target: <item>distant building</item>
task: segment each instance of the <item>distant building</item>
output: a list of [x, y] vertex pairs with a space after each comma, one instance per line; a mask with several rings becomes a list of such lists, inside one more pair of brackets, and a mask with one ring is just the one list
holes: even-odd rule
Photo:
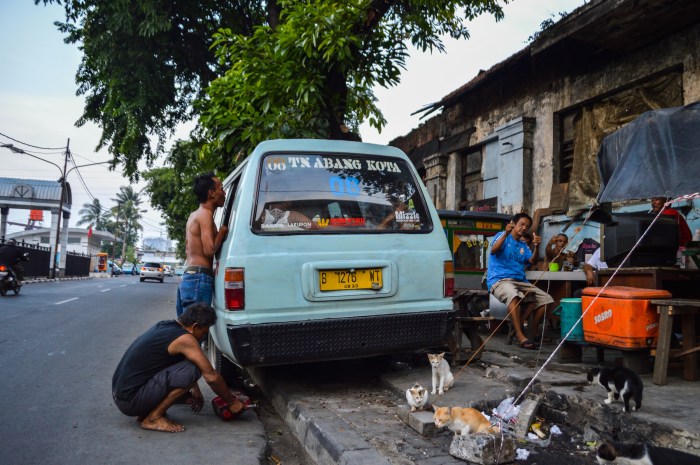
[[[110, 243], [115, 241], [115, 236], [110, 232], [98, 230], [93, 230], [89, 238], [88, 235], [88, 230], [84, 228], [69, 228], [66, 247], [66, 251], [85, 254], [94, 255], [101, 251], [101, 247], [104, 242]], [[22, 231], [7, 235], [8, 239], [13, 238], [21, 242], [48, 247], [52, 247], [50, 236], [51, 232], [49, 228], [38, 228], [30, 230]]]
[[170, 239], [161, 237], [152, 237], [146, 238], [144, 237], [142, 241], [142, 249], [144, 252], [149, 251], [157, 251], [166, 252], [172, 250], [172, 242]]

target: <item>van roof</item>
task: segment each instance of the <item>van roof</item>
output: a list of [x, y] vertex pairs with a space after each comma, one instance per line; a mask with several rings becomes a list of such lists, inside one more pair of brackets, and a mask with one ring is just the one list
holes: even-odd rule
[[228, 183], [229, 179], [235, 176], [252, 159], [258, 159], [268, 152], [298, 152], [302, 151], [336, 153], [348, 153], [387, 156], [399, 157], [413, 164], [404, 152], [395, 147], [377, 144], [348, 141], [320, 139], [274, 139], [261, 142], [248, 157], [241, 161], [226, 177], [223, 182], [224, 186]]
[[394, 156], [398, 156], [402, 158], [408, 158], [401, 150], [395, 147], [377, 144], [337, 140], [317, 139], [277, 139], [261, 142], [254, 150], [250, 158], [269, 152], [280, 151], [311, 151], [337, 153], [350, 153], [374, 155]]

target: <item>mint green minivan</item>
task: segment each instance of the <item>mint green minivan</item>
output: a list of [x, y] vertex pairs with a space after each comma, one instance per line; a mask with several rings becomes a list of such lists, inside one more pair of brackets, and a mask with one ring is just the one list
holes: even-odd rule
[[230, 231], [216, 258], [213, 306], [218, 316], [216, 325], [210, 329], [209, 356], [213, 361], [222, 355], [242, 367], [287, 364], [371, 356], [443, 346], [454, 319], [452, 296], [454, 281], [452, 258], [438, 215], [409, 158], [397, 148], [364, 143], [322, 140], [272, 140], [263, 143], [222, 182], [227, 195], [225, 206], [216, 213], [217, 226], [227, 225]]

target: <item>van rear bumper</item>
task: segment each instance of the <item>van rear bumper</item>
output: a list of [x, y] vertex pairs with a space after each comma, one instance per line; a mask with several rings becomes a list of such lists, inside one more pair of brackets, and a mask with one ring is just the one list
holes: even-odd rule
[[234, 356], [238, 364], [244, 366], [288, 364], [348, 358], [362, 357], [438, 347], [444, 345], [448, 335], [454, 326], [454, 311], [444, 311], [335, 319], [228, 327], [228, 335]]

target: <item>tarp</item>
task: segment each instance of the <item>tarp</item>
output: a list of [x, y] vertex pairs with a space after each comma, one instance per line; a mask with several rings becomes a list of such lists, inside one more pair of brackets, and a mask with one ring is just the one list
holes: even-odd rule
[[598, 203], [617, 201], [644, 199], [658, 196], [675, 197], [700, 192], [700, 101], [685, 106], [649, 111], [642, 114], [633, 121], [604, 138], [597, 156], [598, 167], [601, 180], [601, 188], [598, 198]]

